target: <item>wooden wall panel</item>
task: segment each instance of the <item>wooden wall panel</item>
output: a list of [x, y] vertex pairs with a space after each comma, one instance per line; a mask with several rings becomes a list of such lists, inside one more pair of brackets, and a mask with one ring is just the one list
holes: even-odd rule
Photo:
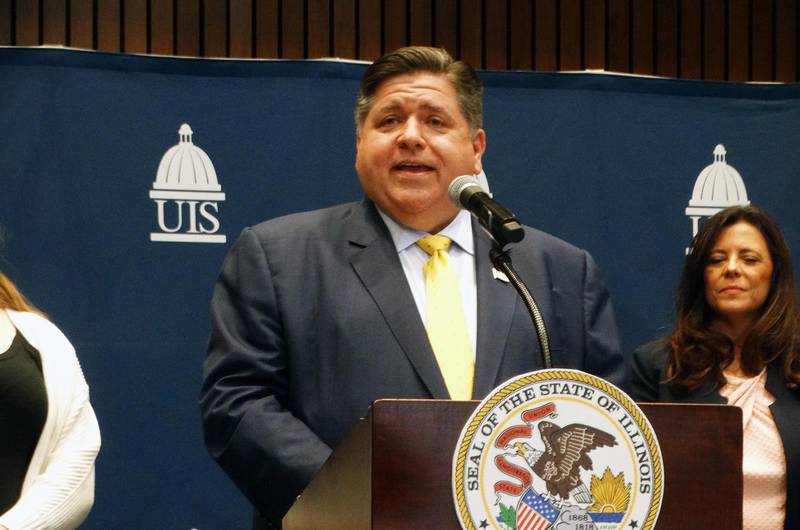
[[280, 50], [280, 33], [279, 4], [280, 0], [255, 0], [255, 19], [254, 23], [255, 45], [255, 56], [265, 58], [277, 58], [281, 57]]
[[532, 22], [533, 14], [533, 7], [530, 0], [511, 0], [510, 17], [510, 68], [513, 70], [529, 70], [533, 69], [533, 26]]
[[798, 26], [798, 8], [796, 0], [776, 0], [776, 8], [775, 63], [775, 81], [792, 82], [797, 80], [797, 58], [798, 40], [797, 36]]
[[630, 4], [630, 0], [609, 0], [608, 7], [608, 32], [607, 51], [608, 53], [606, 69], [622, 72], [628, 72], [631, 68], [631, 59], [630, 55], [631, 41], [630, 26], [631, 28], [630, 12], [631, 8]]
[[176, 13], [176, 40], [175, 38], [176, 46], [175, 54], [182, 56], [198, 56], [200, 51], [200, 35], [201, 31], [200, 24], [200, 0], [177, 0]]
[[115, 52], [121, 51], [122, 38], [121, 35], [121, 6], [119, 0], [96, 0], [97, 24], [97, 49], [104, 51]]
[[471, 65], [483, 65], [482, 55], [483, 35], [482, 25], [483, 21], [481, 5], [481, 0], [461, 0], [460, 29], [459, 56]]
[[[90, 49], [95, 47], [95, 39], [93, 15], [93, 0], [70, 0], [68, 17], [67, 20], [68, 32], [67, 45], [78, 48]], [[171, 37], [171, 29], [169, 34]]]
[[774, 12], [772, 8], [773, 0], [751, 0], [751, 34], [752, 38], [751, 47], [751, 71], [750, 76], [757, 79], [774, 80], [774, 51], [773, 46], [774, 42], [773, 21]]
[[451, 54], [457, 55], [459, 50], [458, 13], [458, 7], [457, 0], [434, 0], [434, 44], [445, 49]]
[[328, 0], [307, 0], [307, 22], [308, 26], [307, 49], [306, 56], [311, 57], [330, 57], [332, 54], [330, 43], [330, 25], [331, 21], [330, 6]]
[[585, 68], [590, 69], [607, 69], [606, 56], [606, 5], [604, 1], [584, 2], [584, 50]]
[[728, 52], [727, 56], [728, 66], [728, 79], [735, 81], [745, 81], [749, 79], [750, 47], [749, 27], [750, 21], [749, 0], [730, 0], [728, 8]]
[[694, 79], [797, 82], [800, 71], [800, 0], [0, 0], [0, 45], [25, 46], [48, 44], [126, 53], [219, 57], [299, 59], [335, 56], [371, 60], [386, 51], [409, 44], [441, 46], [478, 68], [544, 71], [594, 69]]
[[656, 66], [655, 71], [656, 75], [668, 77], [677, 77], [679, 70], [678, 44], [679, 40], [678, 35], [679, 26], [678, 21], [678, 0], [660, 0], [656, 2], [655, 49]]
[[433, 41], [433, 4], [432, 0], [410, 0], [408, 10], [409, 40], [409, 44], [418, 45], [432, 45]]
[[281, 53], [280, 57], [288, 59], [303, 59], [305, 56], [305, 11], [303, 2], [298, 2], [294, 0], [282, 0], [281, 5]]
[[12, 45], [13, 41], [12, 36], [12, 30], [13, 26], [12, 21], [12, 0], [0, 0], [0, 46], [7, 46]]
[[632, 45], [632, 73], [652, 76], [655, 72], [654, 46], [655, 30], [655, 11], [654, 0], [639, 0], [633, 2], [631, 7]]
[[228, 27], [228, 48], [230, 57], [245, 58], [249, 58], [253, 57], [253, 7], [252, 0], [229, 0]]
[[65, 0], [42, 0], [41, 4], [42, 8], [42, 44], [64, 44], [66, 41], [66, 7]]
[[406, 0], [384, 0], [383, 25], [384, 30], [383, 34], [382, 51], [399, 48], [407, 45], [407, 27], [406, 4]]
[[536, 70], [541, 71], [554, 71], [558, 69], [558, 44], [557, 5], [556, 0], [536, 0], [534, 11], [534, 65]]
[[35, 46], [41, 44], [39, 32], [39, 18], [40, 14], [38, 2], [28, 1], [26, 2], [16, 2], [15, 19], [14, 18], [16, 40], [15, 45], [24, 46]]
[[559, 56], [559, 69], [567, 71], [580, 70], [584, 68], [582, 38], [582, 23], [583, 13], [581, 0], [562, 0], [558, 3], [559, 9], [559, 48], [558, 52]]
[[714, 80], [723, 80], [727, 78], [726, 65], [726, 15], [727, 11], [725, 0], [704, 0], [704, 23], [703, 34], [704, 38], [703, 53], [703, 78]]
[[507, 28], [508, 18], [507, 3], [501, 1], [489, 3], [485, 6], [485, 29], [484, 50], [485, 64], [482, 66], [487, 69], [498, 70], [504, 70], [508, 68], [508, 48], [507, 44], [508, 26]]
[[226, 57], [228, 54], [227, 37], [227, 23], [228, 17], [227, 4], [226, 0], [204, 0], [202, 8], [202, 26], [203, 30], [202, 37], [201, 55], [208, 57]]
[[364, 60], [373, 60], [381, 55], [382, 45], [381, 27], [382, 23], [382, 11], [380, 2], [371, 2], [359, 1], [358, 25], [359, 29], [359, 54], [358, 58]]
[[148, 37], [147, 0], [125, 0], [124, 4], [123, 43], [123, 50], [127, 53], [131, 53], [144, 54], [148, 52]]
[[335, 57], [350, 58], [358, 57], [356, 37], [357, 19], [356, 0], [334, 0], [333, 5], [333, 54]]
[[175, 39], [174, 12], [172, 2], [153, 2], [151, 5], [151, 23], [150, 53], [161, 55], [171, 55], [175, 53], [175, 49], [174, 45]]
[[679, 24], [680, 32], [680, 52], [678, 76], [691, 79], [701, 79], [703, 66], [702, 41], [702, 2], [695, 0], [681, 0]]

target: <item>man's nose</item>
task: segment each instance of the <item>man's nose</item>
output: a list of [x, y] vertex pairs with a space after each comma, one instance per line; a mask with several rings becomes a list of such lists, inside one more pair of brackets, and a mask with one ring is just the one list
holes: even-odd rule
[[410, 149], [415, 149], [423, 146], [425, 142], [419, 122], [414, 118], [409, 118], [405, 123], [398, 138], [398, 141], [401, 146]]

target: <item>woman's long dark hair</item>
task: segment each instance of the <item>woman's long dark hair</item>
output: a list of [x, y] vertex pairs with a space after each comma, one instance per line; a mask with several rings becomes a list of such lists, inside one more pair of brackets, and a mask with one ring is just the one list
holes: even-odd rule
[[729, 207], [719, 212], [703, 223], [692, 243], [683, 268], [677, 295], [677, 317], [675, 327], [667, 339], [669, 350], [667, 362], [666, 380], [674, 391], [685, 394], [710, 380], [721, 386], [726, 383], [722, 372], [734, 359], [734, 343], [729, 337], [711, 327], [713, 311], [707, 302], [705, 294], [705, 269], [714, 246], [723, 230], [739, 222], [745, 222], [758, 229], [766, 241], [773, 266], [773, 272], [769, 292], [758, 317], [744, 338], [741, 347], [741, 369], [749, 376], [757, 375], [767, 364], [778, 361], [787, 386], [794, 389], [800, 382], [800, 359], [798, 355], [798, 333], [800, 329], [800, 316], [791, 258], [788, 247], [775, 221], [763, 210], [753, 205]]

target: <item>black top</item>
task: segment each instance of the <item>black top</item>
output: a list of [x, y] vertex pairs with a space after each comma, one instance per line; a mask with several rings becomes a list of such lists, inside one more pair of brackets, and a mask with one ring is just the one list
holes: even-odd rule
[[[800, 466], [800, 389], [790, 389], [786, 386], [777, 362], [773, 362], [767, 368], [766, 390], [775, 398], [775, 402], [769, 407], [782, 441], [786, 458], [787, 502], [784, 529], [795, 530], [800, 527]], [[632, 375], [632, 396], [636, 401], [651, 402], [696, 403], [727, 404], [727, 399], [720, 395], [716, 381], [708, 381], [687, 395], [678, 395], [664, 382], [667, 348], [665, 341], [655, 341], [639, 347], [633, 354]]]
[[0, 514], [4, 513], [14, 505], [19, 498], [24, 479], [47, 416], [47, 397], [39, 352], [25, 340], [21, 333], [17, 333], [9, 349], [0, 355], [0, 434], [0, 504]]

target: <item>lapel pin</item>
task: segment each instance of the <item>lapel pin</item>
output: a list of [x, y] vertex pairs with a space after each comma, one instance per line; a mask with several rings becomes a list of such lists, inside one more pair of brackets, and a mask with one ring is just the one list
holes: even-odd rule
[[493, 267], [492, 270], [492, 275], [494, 279], [502, 281], [502, 282], [509, 283], [509, 280], [505, 273], [502, 272]]

